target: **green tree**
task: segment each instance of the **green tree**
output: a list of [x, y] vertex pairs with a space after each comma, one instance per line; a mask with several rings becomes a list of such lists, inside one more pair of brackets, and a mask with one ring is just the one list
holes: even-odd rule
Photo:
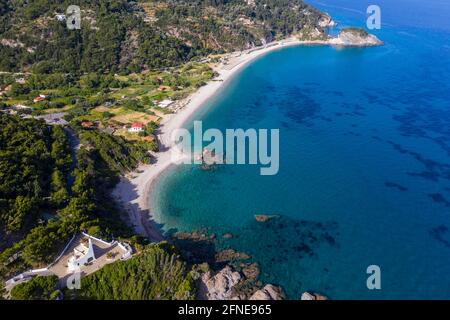
[[58, 276], [37, 276], [29, 281], [24, 283], [19, 284], [13, 287], [11, 291], [11, 299], [16, 300], [54, 300], [58, 292], [57, 286], [58, 284]]
[[4, 286], [4, 282], [2, 281], [0, 281], [0, 300], [3, 300], [4, 298], [4, 296], [6, 292], [6, 290]]
[[53, 142], [51, 146], [51, 155], [54, 160], [57, 167], [62, 173], [67, 174], [69, 171], [72, 162], [70, 145], [68, 139], [64, 130], [61, 126], [55, 126], [52, 130], [52, 136]]
[[40, 263], [47, 263], [51, 262], [57, 251], [57, 249], [63, 245], [67, 238], [59, 234], [58, 229], [59, 225], [56, 223], [50, 223], [45, 226], [40, 225], [32, 229], [20, 245], [23, 247], [22, 254], [22, 258], [29, 264], [33, 266], [39, 266]]
[[66, 180], [63, 175], [58, 169], [54, 169], [52, 174], [51, 181], [51, 195], [50, 195], [52, 202], [55, 206], [60, 207], [65, 204], [68, 200], [69, 199], [69, 195], [66, 188], [66, 184], [65, 180]]
[[31, 198], [23, 196], [19, 196], [15, 198], [13, 203], [12, 208], [7, 215], [6, 228], [9, 232], [19, 231], [23, 226], [24, 221], [26, 216], [34, 212], [35, 205], [35, 201]]

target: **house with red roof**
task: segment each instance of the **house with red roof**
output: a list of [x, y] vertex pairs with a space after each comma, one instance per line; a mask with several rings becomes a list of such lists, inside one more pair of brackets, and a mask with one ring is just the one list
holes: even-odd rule
[[82, 121], [81, 124], [81, 126], [85, 128], [89, 128], [94, 126], [94, 123], [90, 121]]
[[143, 130], [143, 124], [139, 122], [134, 122], [128, 130], [130, 132], [135, 133], [142, 132]]
[[40, 94], [38, 97], [34, 98], [33, 102], [35, 103], [43, 101], [48, 97], [46, 95]]

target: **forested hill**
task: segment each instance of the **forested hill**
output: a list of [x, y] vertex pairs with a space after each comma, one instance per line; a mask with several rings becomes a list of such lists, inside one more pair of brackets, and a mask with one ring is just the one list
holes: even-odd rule
[[[73, 73], [100, 72], [106, 73], [123, 71], [132, 72], [148, 68], [161, 68], [170, 67], [212, 53], [224, 52], [251, 47], [301, 31], [304, 27], [321, 29], [318, 22], [325, 16], [321, 13], [301, 0], [144, 0], [136, 1], [114, 0], [0, 0], [0, 71], [27, 71], [39, 73], [69, 72]], [[81, 9], [82, 26], [80, 30], [68, 30], [65, 22], [61, 18], [69, 5], [78, 5]]]

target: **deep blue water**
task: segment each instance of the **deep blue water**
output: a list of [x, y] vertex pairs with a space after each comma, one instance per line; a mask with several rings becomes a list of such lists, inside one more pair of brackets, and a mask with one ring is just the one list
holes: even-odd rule
[[[288, 48], [268, 54], [251, 64], [238, 75], [191, 120], [202, 119], [204, 127], [225, 128], [280, 128], [280, 170], [277, 176], [259, 176], [259, 166], [223, 166], [214, 171], [203, 171], [197, 166], [180, 166], [162, 176], [151, 201], [158, 222], [163, 224], [165, 230], [196, 230], [205, 228], [216, 235], [218, 248], [232, 247], [250, 254], [260, 265], [262, 281], [282, 285], [289, 298], [295, 299], [305, 290], [322, 292], [334, 299], [450, 298], [450, 18], [450, 2], [443, 0], [377, 1], [382, 10], [382, 29], [375, 32], [386, 43], [383, 47], [360, 49], [339, 49], [328, 47], [302, 47]], [[323, 0], [309, 2], [333, 15], [341, 27], [349, 25], [365, 26], [367, 0]], [[382, 290], [369, 291], [366, 286], [366, 268], [373, 264], [380, 265], [382, 274]], [[255, 222], [254, 214], [278, 214], [282, 217], [266, 223]], [[219, 235], [230, 232], [235, 236], [227, 241]]]

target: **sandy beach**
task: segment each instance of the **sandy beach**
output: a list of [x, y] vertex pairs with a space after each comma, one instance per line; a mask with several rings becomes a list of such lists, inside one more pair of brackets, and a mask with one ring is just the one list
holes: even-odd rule
[[173, 143], [171, 140], [171, 135], [173, 131], [181, 127], [205, 102], [216, 94], [224, 84], [228, 81], [240, 70], [250, 62], [267, 53], [276, 50], [289, 46], [304, 45], [326, 45], [330, 43], [326, 41], [301, 41], [294, 39], [288, 39], [282, 41], [270, 43], [263, 47], [256, 48], [241, 52], [237, 52], [227, 55], [227, 61], [220, 64], [213, 69], [219, 74], [218, 76], [210, 81], [189, 97], [187, 105], [176, 113], [168, 115], [162, 120], [158, 135], [158, 139], [160, 146], [160, 151], [154, 154], [155, 159], [154, 163], [147, 165], [141, 165], [136, 172], [123, 177], [113, 192], [114, 197], [122, 204], [128, 214], [128, 218], [136, 233], [147, 237], [152, 241], [158, 241], [163, 239], [160, 229], [152, 219], [152, 215], [148, 201], [150, 191], [156, 179], [161, 173], [172, 165], [175, 165], [172, 160], [172, 153]]

